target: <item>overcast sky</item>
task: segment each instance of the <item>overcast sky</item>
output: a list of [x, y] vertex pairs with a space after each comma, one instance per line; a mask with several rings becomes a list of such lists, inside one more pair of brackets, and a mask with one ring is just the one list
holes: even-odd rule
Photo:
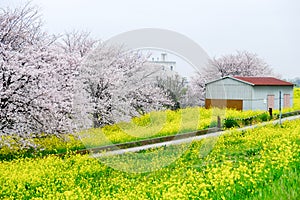
[[[90, 31], [94, 37], [104, 40], [126, 31], [143, 28], [157, 28], [168, 29], [183, 34], [196, 42], [207, 52], [210, 57], [219, 56], [230, 53], [234, 53], [237, 50], [245, 50], [256, 53], [268, 63], [273, 68], [275, 72], [281, 74], [285, 78], [289, 78], [300, 77], [300, 1], [296, 0], [192, 0], [152, 0], [150, 1], [140, 0], [32, 0], [32, 4], [39, 7], [43, 18], [46, 30], [51, 33], [61, 33], [72, 30], [81, 30]], [[0, 7], [14, 6], [27, 1], [19, 0], [0, 0]]]

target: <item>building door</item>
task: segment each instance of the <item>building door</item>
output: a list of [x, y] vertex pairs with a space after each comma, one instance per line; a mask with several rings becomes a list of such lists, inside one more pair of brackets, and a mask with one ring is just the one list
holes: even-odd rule
[[283, 99], [284, 101], [283, 104], [284, 102], [283, 107], [285, 108], [289, 108], [290, 106], [290, 94], [284, 94], [284, 99]]
[[205, 99], [205, 108], [207, 108], [207, 109], [212, 107], [223, 108], [230, 108], [238, 110], [243, 110], [243, 100], [226, 99]]
[[269, 95], [267, 96], [267, 100], [268, 110], [270, 108], [274, 109], [274, 104], [275, 96], [273, 95]]

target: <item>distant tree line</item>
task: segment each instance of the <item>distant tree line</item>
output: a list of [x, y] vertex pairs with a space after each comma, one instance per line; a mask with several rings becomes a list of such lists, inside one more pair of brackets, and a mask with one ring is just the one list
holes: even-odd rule
[[296, 85], [296, 87], [300, 87], [300, 77], [295, 77], [297, 78], [291, 79], [286, 80]]

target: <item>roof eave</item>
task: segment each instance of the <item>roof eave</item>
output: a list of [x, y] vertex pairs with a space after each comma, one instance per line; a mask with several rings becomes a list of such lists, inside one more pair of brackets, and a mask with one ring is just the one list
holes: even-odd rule
[[294, 87], [295, 85], [294, 84], [290, 85], [279, 85], [281, 84], [277, 85], [273, 85], [263, 84], [255, 84], [255, 86], [290, 86]]
[[205, 87], [207, 84], [210, 84], [214, 82], [216, 82], [227, 78], [231, 78], [230, 79], [238, 81], [252, 86], [255, 86], [255, 84], [245, 81], [235, 78], [231, 76], [226, 76], [221, 78], [205, 83]]
[[250, 82], [245, 81], [234, 77], [229, 77], [235, 80], [249, 85], [254, 86], [256, 85]]

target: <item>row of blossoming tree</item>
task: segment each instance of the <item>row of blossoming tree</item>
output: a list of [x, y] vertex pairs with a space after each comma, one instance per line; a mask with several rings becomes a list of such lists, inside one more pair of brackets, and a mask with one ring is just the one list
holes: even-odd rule
[[88, 33], [75, 31], [61, 35], [51, 35], [43, 31], [42, 23], [36, 8], [29, 5], [13, 9], [8, 8], [0, 11], [0, 133], [2, 144], [5, 144], [5, 138], [16, 138], [24, 147], [29, 145], [28, 138], [43, 136], [49, 134], [59, 134], [69, 133], [94, 126], [98, 127], [130, 118], [149, 111], [161, 109], [172, 104], [166, 92], [150, 81], [154, 68], [145, 68], [146, 58], [138, 52], [133, 53], [125, 51], [122, 47], [106, 45], [90, 37]]

